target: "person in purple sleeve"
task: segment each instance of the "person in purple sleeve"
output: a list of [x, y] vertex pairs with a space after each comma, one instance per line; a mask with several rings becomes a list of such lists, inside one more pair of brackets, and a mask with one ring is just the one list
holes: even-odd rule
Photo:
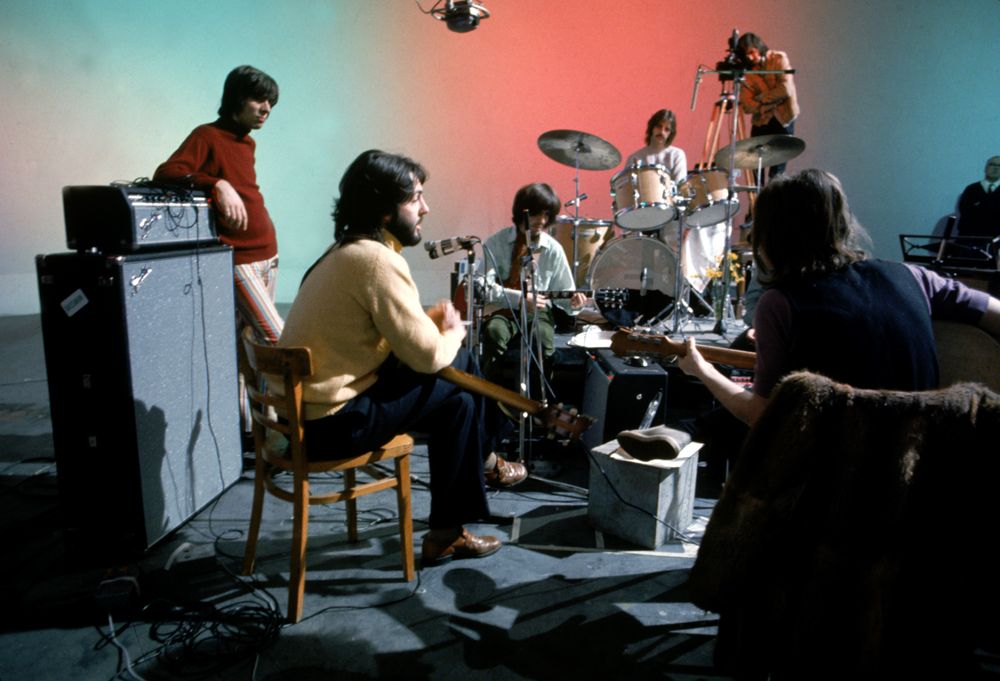
[[762, 190], [754, 208], [753, 254], [761, 272], [760, 282], [768, 287], [757, 304], [754, 320], [757, 359], [752, 391], [730, 380], [702, 356], [689, 337], [687, 355], [677, 362], [682, 371], [701, 380], [727, 412], [711, 411], [706, 417], [643, 431], [626, 431], [617, 438], [625, 451], [638, 459], [671, 458], [690, 440], [702, 441], [716, 430], [740, 430], [737, 420], [752, 427], [766, 407], [778, 380], [795, 370], [810, 370], [859, 389], [927, 390], [938, 386], [938, 360], [931, 319], [946, 319], [975, 325], [1000, 337], [1000, 300], [918, 266], [869, 258], [864, 248], [868, 236], [851, 211], [838, 178], [824, 171], [810, 169], [791, 176], [779, 176]]
[[770, 273], [761, 283], [771, 286], [761, 297], [754, 316], [757, 356], [753, 391], [747, 391], [729, 380], [700, 355], [689, 338], [689, 354], [678, 362], [683, 372], [700, 378], [720, 402], [740, 420], [752, 426], [763, 410], [777, 381], [792, 371], [807, 369], [858, 388], [905, 390], [934, 389], [938, 382], [937, 353], [930, 319], [948, 319], [976, 325], [994, 335], [1000, 335], [1000, 300], [917, 266], [868, 258], [863, 246], [868, 236], [852, 214], [839, 180], [827, 172], [811, 169], [789, 177], [778, 177], [762, 191], [754, 207], [754, 259]]

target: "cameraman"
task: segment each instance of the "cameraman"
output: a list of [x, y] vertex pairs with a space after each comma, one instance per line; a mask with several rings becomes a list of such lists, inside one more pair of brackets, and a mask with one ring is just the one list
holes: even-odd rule
[[[753, 33], [745, 33], [738, 39], [737, 54], [751, 69], [746, 75], [745, 82], [740, 94], [740, 103], [743, 111], [752, 117], [751, 137], [778, 134], [794, 134], [794, 121], [800, 113], [793, 77], [790, 73], [766, 74], [756, 75], [753, 71], [779, 71], [792, 69], [786, 53], [769, 49], [760, 37]], [[770, 168], [769, 180], [785, 170], [785, 163]]]

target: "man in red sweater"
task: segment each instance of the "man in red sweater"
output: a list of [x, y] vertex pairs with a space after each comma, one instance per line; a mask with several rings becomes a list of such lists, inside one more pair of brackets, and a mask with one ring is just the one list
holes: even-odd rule
[[250, 132], [261, 128], [278, 100], [279, 90], [277, 83], [268, 75], [250, 66], [239, 66], [226, 77], [218, 119], [213, 123], [197, 126], [165, 163], [158, 167], [153, 177], [154, 181], [180, 185], [210, 193], [215, 203], [219, 238], [234, 249], [234, 280], [238, 335], [250, 325], [260, 339], [276, 344], [283, 327], [283, 321], [274, 304], [278, 258], [276, 233], [256, 180], [255, 165], [255, 142], [250, 136]]

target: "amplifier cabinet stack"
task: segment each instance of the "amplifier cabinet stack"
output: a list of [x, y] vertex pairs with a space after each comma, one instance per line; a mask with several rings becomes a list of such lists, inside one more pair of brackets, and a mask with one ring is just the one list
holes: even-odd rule
[[231, 249], [222, 245], [196, 249], [134, 254], [70, 253], [38, 256], [36, 260], [61, 509], [71, 545], [115, 552], [144, 550], [199, 512], [241, 476], [242, 462], [238, 407]]

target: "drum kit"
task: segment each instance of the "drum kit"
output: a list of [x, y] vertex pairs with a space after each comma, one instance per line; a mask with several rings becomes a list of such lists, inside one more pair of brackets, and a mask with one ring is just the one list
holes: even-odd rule
[[[559, 216], [552, 232], [571, 260], [578, 285], [595, 290], [610, 288], [636, 290], [643, 304], [641, 313], [648, 324], [663, 319], [682, 305], [691, 314], [687, 299], [692, 287], [687, 281], [684, 242], [685, 229], [700, 230], [730, 222], [740, 209], [737, 191], [757, 192], [760, 187], [732, 186], [726, 168], [756, 171], [759, 179], [763, 168], [784, 163], [799, 155], [805, 148], [804, 142], [787, 134], [748, 138], [720, 150], [714, 157], [717, 167], [692, 171], [681, 183], [674, 183], [666, 168], [659, 165], [636, 164], [613, 175], [610, 185], [614, 222], [579, 217], [580, 194], [579, 170], [611, 170], [620, 163], [622, 156], [612, 144], [596, 136], [572, 130], [553, 130], [538, 137], [538, 146], [545, 155], [561, 164], [576, 168], [575, 216]], [[614, 224], [622, 230], [622, 235], [613, 236]]]

